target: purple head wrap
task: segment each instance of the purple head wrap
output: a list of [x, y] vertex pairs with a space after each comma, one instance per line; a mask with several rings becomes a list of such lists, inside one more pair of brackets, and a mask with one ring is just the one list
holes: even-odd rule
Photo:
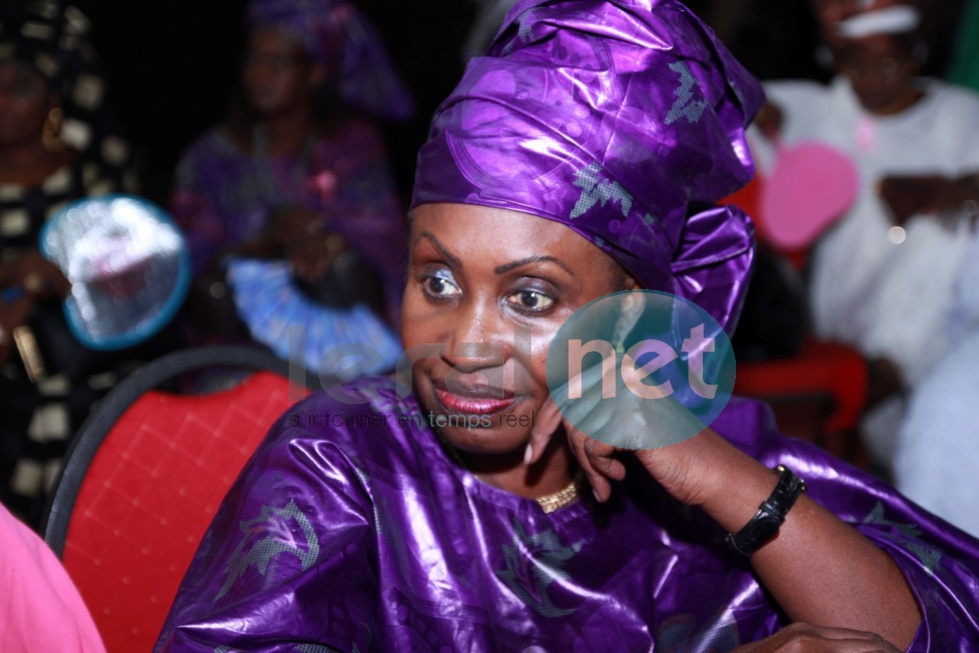
[[749, 181], [754, 171], [743, 131], [763, 101], [761, 87], [688, 9], [674, 0], [522, 0], [513, 7], [485, 56], [472, 58], [459, 85], [438, 110], [427, 142], [419, 153], [412, 207], [432, 202], [454, 202], [517, 210], [563, 223], [607, 252], [646, 288], [671, 292], [699, 304], [730, 332], [740, 311], [753, 255], [753, 230], [749, 217], [734, 207], [713, 205]]
[[373, 26], [354, 6], [344, 0], [251, 0], [247, 15], [247, 26], [250, 31], [272, 28], [281, 30], [302, 46], [312, 59], [325, 68], [343, 100], [351, 105], [381, 118], [403, 121], [414, 114], [414, 104], [410, 94], [389, 60], [380, 38]]

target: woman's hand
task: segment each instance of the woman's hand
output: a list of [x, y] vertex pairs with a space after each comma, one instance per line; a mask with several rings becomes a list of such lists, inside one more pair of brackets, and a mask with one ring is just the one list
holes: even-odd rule
[[321, 214], [301, 206], [282, 207], [275, 211], [266, 230], [270, 233], [271, 237], [284, 247], [300, 240], [323, 235], [325, 221]]
[[595, 496], [599, 501], [606, 501], [611, 495], [611, 480], [619, 481], [625, 478], [626, 472], [625, 466], [618, 458], [618, 448], [587, 436], [575, 427], [565, 418], [552, 400], [548, 399], [536, 418], [531, 440], [524, 460], [530, 465], [538, 461], [545, 450], [550, 439], [562, 429], [568, 440], [569, 445], [581, 469], [592, 488]]
[[776, 140], [779, 136], [784, 118], [783, 112], [779, 106], [771, 102], [766, 102], [759, 111], [755, 117], [754, 122], [764, 136], [770, 140]]
[[803, 623], [793, 623], [777, 633], [760, 641], [738, 647], [731, 653], [901, 653], [899, 649], [875, 634], [856, 630], [821, 627]]
[[227, 252], [234, 255], [258, 258], [275, 258], [283, 256], [289, 247], [294, 244], [325, 235], [323, 216], [307, 208], [295, 206], [277, 208], [271, 215], [265, 227], [257, 236], [231, 246]]
[[8, 302], [0, 303], [0, 366], [9, 360], [14, 345], [13, 334], [15, 329], [25, 324], [31, 312], [35, 302], [34, 297], [28, 294], [23, 294], [18, 298]]
[[898, 226], [904, 226], [912, 216], [927, 211], [934, 206], [942, 188], [948, 183], [948, 179], [941, 176], [888, 176], [879, 181], [877, 187], [877, 193], [890, 210], [893, 223]]
[[954, 179], [946, 180], [945, 184], [940, 187], [925, 210], [936, 216], [944, 227], [952, 231], [957, 231], [964, 220], [969, 230], [974, 230], [979, 216], [979, 175], [971, 174]]
[[939, 176], [889, 176], [881, 180], [878, 185], [878, 194], [890, 210], [893, 223], [901, 227], [913, 216], [919, 214], [928, 214], [939, 220], [944, 227], [953, 231], [957, 231], [961, 220], [967, 220], [969, 228], [973, 229], [979, 216], [979, 176], [972, 174], [953, 179]]
[[[586, 369], [562, 389], [553, 393], [536, 418], [527, 461], [536, 462], [552, 436], [559, 431], [566, 435], [570, 447], [598, 500], [607, 500], [611, 493], [611, 481], [623, 480], [627, 471], [619, 456], [631, 451], [656, 481], [678, 500], [689, 505], [700, 505], [707, 497], [711, 487], [710, 466], [702, 464], [710, 458], [708, 449], [715, 446], [726, 449], [728, 445], [710, 431], [689, 411], [671, 396], [654, 399], [641, 397], [630, 391], [625, 382], [630, 375], [639, 375], [627, 354], [621, 363], [622, 375], [617, 374], [615, 398], [602, 399], [603, 368], [597, 365]], [[557, 405], [552, 397], [568, 397], [567, 386], [581, 383], [581, 399]]]
[[294, 275], [312, 284], [322, 279], [333, 264], [338, 254], [346, 249], [346, 244], [342, 237], [336, 234], [309, 236], [295, 240], [286, 247], [285, 254], [290, 263]]
[[6, 262], [0, 270], [0, 365], [9, 359], [14, 344], [12, 335], [16, 329], [26, 323], [38, 298], [63, 298], [70, 294], [71, 286], [59, 268], [43, 257], [39, 251], [35, 249], [28, 251], [12, 261]]

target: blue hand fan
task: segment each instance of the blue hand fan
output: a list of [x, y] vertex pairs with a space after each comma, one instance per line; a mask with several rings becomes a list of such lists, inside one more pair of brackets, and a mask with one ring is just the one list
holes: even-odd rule
[[232, 258], [226, 261], [226, 281], [232, 292], [238, 314], [249, 330], [254, 339], [268, 346], [280, 357], [287, 360], [295, 360], [290, 341], [299, 338], [299, 361], [308, 369], [343, 378], [343, 374], [333, 369], [323, 369], [324, 362], [330, 361], [330, 352], [344, 345], [364, 345], [379, 355], [380, 361], [369, 373], [383, 372], [394, 368], [402, 352], [399, 340], [391, 328], [366, 305], [361, 303], [348, 308], [329, 307], [318, 303], [299, 288], [293, 276], [288, 262]]

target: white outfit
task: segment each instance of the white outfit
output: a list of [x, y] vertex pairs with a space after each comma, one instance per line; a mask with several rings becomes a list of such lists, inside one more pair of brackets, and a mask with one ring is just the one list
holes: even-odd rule
[[952, 344], [948, 353], [917, 386], [910, 398], [906, 420], [900, 430], [894, 465], [894, 482], [901, 492], [927, 509], [975, 536], [979, 536], [979, 238], [977, 238], [963, 268], [957, 287], [957, 301], [950, 315], [949, 336]]
[[[953, 178], [979, 170], [979, 94], [935, 80], [919, 80], [925, 96], [901, 114], [880, 117], [864, 111], [845, 77], [838, 77], [829, 86], [797, 81], [768, 82], [765, 87], [770, 100], [783, 110], [782, 143], [787, 146], [811, 139], [835, 146], [852, 157], [860, 176], [858, 197], [852, 208], [819, 240], [811, 255], [810, 305], [816, 336], [849, 343], [871, 358], [881, 356], [896, 362], [909, 386], [913, 386], [946, 351], [945, 320], [953, 299], [952, 289], [970, 238], [946, 230], [931, 216], [915, 216], [906, 224], [906, 240], [896, 245], [889, 237], [889, 209], [876, 193], [876, 184], [886, 176], [942, 175]], [[896, 431], [903, 413], [902, 399], [893, 399], [869, 415], [864, 427], [870, 456], [880, 465], [890, 465]], [[757, 137], [752, 144], [762, 173], [774, 161], [775, 150]]]

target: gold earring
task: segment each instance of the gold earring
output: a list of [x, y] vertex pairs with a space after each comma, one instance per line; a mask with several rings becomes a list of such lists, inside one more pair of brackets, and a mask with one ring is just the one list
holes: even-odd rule
[[626, 341], [641, 318], [644, 309], [643, 296], [635, 291], [630, 291], [624, 298], [619, 307], [620, 311], [615, 323], [612, 336], [613, 340], [612, 344], [615, 351], [620, 356], [624, 354]]
[[55, 153], [62, 151], [65, 148], [61, 138], [61, 132], [63, 121], [63, 111], [58, 107], [53, 107], [49, 112], [42, 131], [42, 145], [48, 152]]

